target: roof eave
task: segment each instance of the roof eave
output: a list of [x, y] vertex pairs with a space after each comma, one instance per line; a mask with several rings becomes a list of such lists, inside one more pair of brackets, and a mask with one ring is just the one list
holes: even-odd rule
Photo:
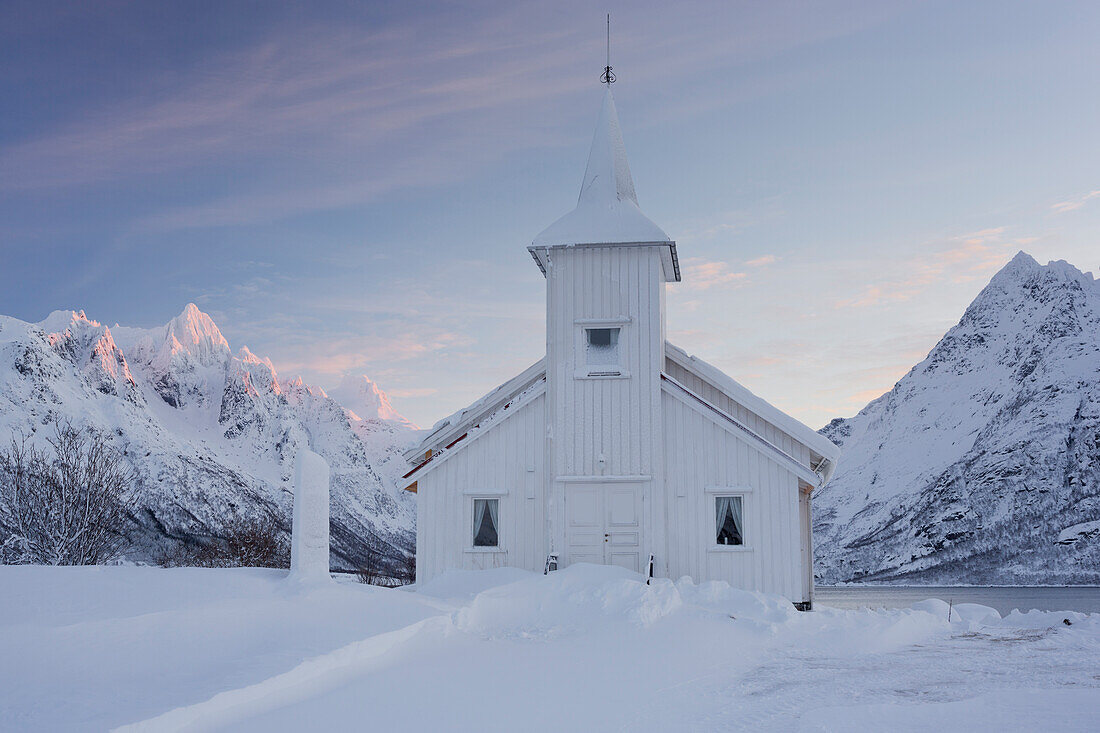
[[549, 251], [571, 248], [593, 248], [655, 246], [661, 247], [662, 271], [666, 282], [681, 282], [681, 274], [675, 240], [658, 241], [600, 242], [588, 242], [545, 244], [532, 244], [527, 248], [543, 275], [547, 277], [547, 270], [549, 266]]

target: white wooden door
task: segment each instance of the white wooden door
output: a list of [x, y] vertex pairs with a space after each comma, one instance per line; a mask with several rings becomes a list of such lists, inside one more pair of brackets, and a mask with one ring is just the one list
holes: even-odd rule
[[579, 483], [566, 485], [567, 542], [568, 562], [585, 562], [616, 565], [638, 572], [642, 572], [642, 485], [631, 483]]

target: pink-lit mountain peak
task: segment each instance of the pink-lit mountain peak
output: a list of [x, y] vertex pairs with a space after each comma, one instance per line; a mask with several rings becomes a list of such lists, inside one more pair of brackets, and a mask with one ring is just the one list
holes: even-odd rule
[[330, 392], [330, 396], [358, 419], [379, 419], [403, 423], [413, 426], [411, 422], [397, 412], [391, 405], [387, 395], [367, 375], [346, 375], [337, 388]]
[[164, 341], [171, 346], [173, 351], [180, 350], [185, 351], [201, 363], [206, 364], [224, 360], [225, 356], [229, 351], [228, 343], [210, 316], [203, 312], [193, 303], [188, 303], [180, 314], [166, 324]]

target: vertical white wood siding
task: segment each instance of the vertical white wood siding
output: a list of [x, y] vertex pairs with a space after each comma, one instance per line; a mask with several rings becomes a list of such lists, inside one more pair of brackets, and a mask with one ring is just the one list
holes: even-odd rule
[[717, 387], [677, 363], [669, 357], [664, 363], [665, 373], [703, 399], [717, 407], [807, 467], [811, 465], [810, 449], [802, 443], [734, 400]]
[[[553, 464], [555, 476], [600, 475], [654, 475], [654, 451], [660, 436], [660, 370], [664, 360], [662, 297], [664, 288], [660, 246], [615, 246], [611, 247], [580, 247], [550, 250], [547, 278], [547, 368], [548, 394], [553, 401]], [[585, 369], [585, 354], [577, 352], [579, 321], [590, 319], [614, 319], [626, 317], [620, 336], [620, 346], [629, 378], [576, 378], [576, 371]], [[599, 455], [604, 454], [605, 464], [599, 465]]]
[[[665, 392], [663, 399], [665, 468], [665, 503], [669, 537], [668, 560], [670, 577], [692, 576], [695, 580], [725, 580], [735, 587], [780, 594], [793, 600], [803, 600], [803, 556], [801, 550], [798, 479], [792, 472], [702, 411]], [[728, 486], [733, 494], [747, 489], [743, 501], [745, 548], [737, 551], [715, 545], [715, 492], [707, 490]]]
[[[442, 454], [440, 463], [417, 481], [417, 581], [424, 582], [451, 568], [478, 569], [509, 566], [541, 571], [546, 557], [545, 437], [546, 431], [545, 395], [538, 395], [501, 420], [467, 438], [470, 444], [454, 446], [452, 455]], [[472, 548], [472, 506], [475, 495], [499, 498], [499, 551], [491, 552]]]

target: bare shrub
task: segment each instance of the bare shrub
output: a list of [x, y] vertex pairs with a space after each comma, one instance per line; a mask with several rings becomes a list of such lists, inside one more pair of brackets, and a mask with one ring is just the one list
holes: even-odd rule
[[118, 558], [126, 545], [127, 508], [135, 478], [132, 468], [99, 436], [78, 430], [68, 423], [58, 423], [47, 449], [38, 448], [25, 437], [13, 441], [7, 450], [0, 452], [0, 562], [7, 564], [87, 565], [106, 563]]
[[363, 559], [356, 571], [357, 580], [362, 583], [374, 585], [381, 585], [384, 577], [381, 572], [378, 553], [372, 547], [368, 546], [365, 551]]
[[415, 554], [408, 554], [400, 557], [398, 561], [395, 574], [398, 581], [402, 584], [410, 584], [415, 582], [416, 578], [416, 558]]
[[272, 518], [267, 518], [247, 520], [238, 518], [226, 524], [224, 530], [226, 557], [231, 566], [286, 568], [290, 568], [290, 548], [285, 535]]
[[290, 562], [289, 543], [276, 522], [270, 518], [256, 518], [250, 519], [238, 517], [227, 521], [223, 526], [219, 536], [204, 543], [180, 544], [167, 551], [157, 558], [157, 564], [163, 567], [256, 567], [289, 568]]
[[359, 582], [384, 587], [394, 587], [408, 584], [415, 581], [415, 555], [402, 555], [395, 559], [385, 557], [374, 547], [368, 546], [365, 550], [363, 559], [355, 573]]

